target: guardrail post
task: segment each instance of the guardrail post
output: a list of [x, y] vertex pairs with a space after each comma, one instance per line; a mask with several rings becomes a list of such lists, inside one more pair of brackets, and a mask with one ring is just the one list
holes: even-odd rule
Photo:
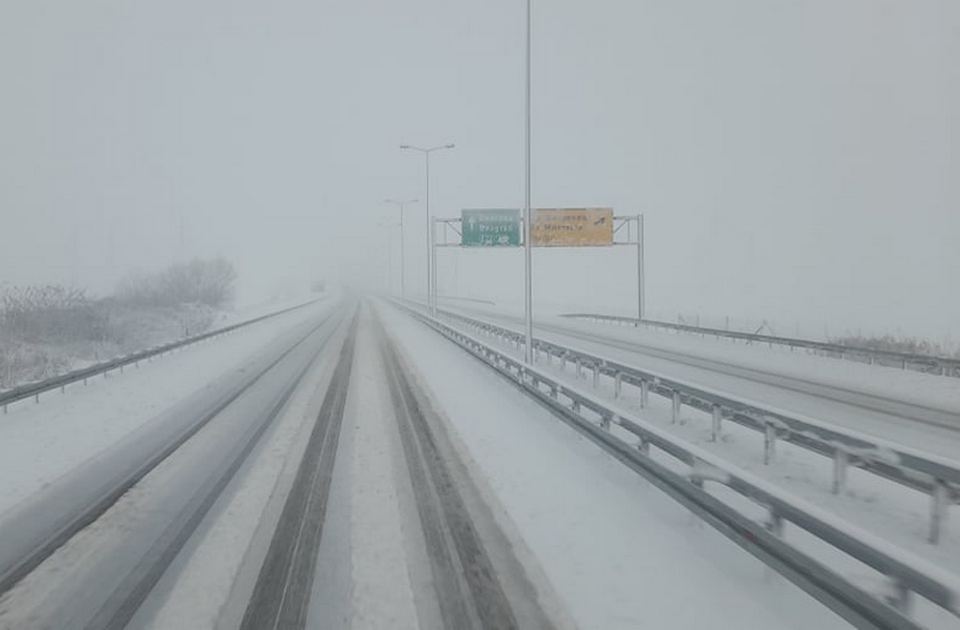
[[583, 377], [582, 376], [582, 364], [581, 360], [578, 356], [575, 360], [576, 370], [576, 375], [578, 379]]
[[771, 423], [766, 423], [764, 427], [764, 464], [767, 465], [773, 460], [775, 454], [776, 434], [776, 427]]
[[38, 404], [39, 402], [39, 396], [40, 398], [39, 391], [36, 395], [35, 393], [35, 404]]
[[650, 452], [650, 446], [648, 441], [641, 436], [637, 445], [638, 450], [645, 455], [649, 456]]
[[593, 388], [599, 388], [600, 365], [597, 363], [593, 363]]
[[600, 425], [602, 429], [609, 431], [611, 426], [611, 415], [608, 413], [604, 413], [601, 417], [601, 421]]
[[784, 528], [784, 519], [772, 506], [769, 510], [768, 519], [766, 526], [767, 530], [769, 531], [779, 538], [783, 538]]
[[672, 416], [671, 423], [675, 424], [679, 421], [682, 403], [680, 393], [677, 391], [672, 391]]
[[618, 370], [614, 377], [614, 394], [615, 398], [619, 398], [621, 396], [622, 388], [622, 374]]
[[890, 578], [891, 593], [885, 597], [885, 598], [890, 605], [906, 615], [911, 614], [912, 604], [911, 590], [899, 579], [894, 577]]
[[640, 387], [641, 393], [640, 404], [641, 408], [645, 408], [648, 403], [648, 398], [649, 386], [646, 380], [642, 379], [640, 382]]
[[833, 455], [834, 467], [834, 472], [832, 494], [838, 494], [846, 489], [847, 470], [849, 457], [847, 451], [842, 448], [836, 448]]
[[949, 486], [941, 480], [938, 479], [934, 481], [933, 489], [931, 493], [931, 517], [929, 537], [929, 542], [933, 544], [938, 544], [940, 540], [943, 526], [947, 519], [951, 494]]
[[714, 404], [712, 407], [712, 420], [711, 441], [717, 442], [721, 431], [722, 417], [722, 410], [720, 405]]
[[573, 412], [579, 414], [581, 410], [581, 406], [579, 401], [575, 399], [573, 399], [571, 404], [571, 408]]

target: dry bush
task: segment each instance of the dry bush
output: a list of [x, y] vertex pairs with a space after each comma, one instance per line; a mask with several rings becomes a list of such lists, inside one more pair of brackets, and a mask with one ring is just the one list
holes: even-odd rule
[[117, 292], [117, 298], [122, 302], [139, 306], [162, 307], [176, 307], [187, 304], [197, 304], [218, 308], [230, 303], [233, 298], [237, 274], [232, 264], [223, 258], [207, 260], [195, 259], [187, 263], [174, 265], [158, 273], [130, 278], [123, 282]]
[[83, 340], [103, 340], [107, 334], [108, 323], [106, 313], [88, 298], [83, 290], [55, 285], [40, 285], [42, 286], [7, 287], [0, 296], [0, 329], [4, 336], [29, 341], [56, 342]]
[[21, 383], [39, 380], [52, 376], [69, 368], [70, 362], [64, 357], [46, 347], [19, 343], [6, 337], [6, 339], [0, 339], [0, 390], [7, 389]]

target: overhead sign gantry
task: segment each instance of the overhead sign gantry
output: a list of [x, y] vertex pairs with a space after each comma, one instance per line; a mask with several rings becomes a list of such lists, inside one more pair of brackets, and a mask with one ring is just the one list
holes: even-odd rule
[[[534, 209], [530, 243], [534, 247], [582, 247], [635, 246], [637, 251], [637, 281], [638, 315], [642, 319], [644, 315], [644, 286], [643, 215], [615, 216], [612, 208], [561, 208], [557, 209]], [[433, 248], [458, 247], [522, 247], [522, 217], [520, 209], [463, 209], [459, 218], [433, 218]], [[434, 278], [436, 278], [436, 253], [432, 257]], [[436, 230], [437, 224], [441, 227], [439, 236]]]

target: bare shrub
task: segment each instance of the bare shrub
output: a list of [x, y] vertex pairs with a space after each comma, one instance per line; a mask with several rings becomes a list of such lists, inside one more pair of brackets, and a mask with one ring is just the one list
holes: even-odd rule
[[24, 344], [8, 339], [0, 339], [0, 390], [7, 389], [24, 382], [39, 380], [55, 375], [69, 369], [71, 363], [69, 358], [46, 347], [33, 344]]
[[84, 290], [54, 285], [7, 287], [0, 296], [0, 308], [2, 315], [0, 326], [6, 335], [24, 340], [49, 342], [54, 341], [99, 340], [105, 337], [108, 325], [107, 316], [96, 304], [88, 298]]
[[187, 263], [174, 265], [158, 273], [130, 278], [122, 283], [117, 292], [118, 300], [134, 305], [157, 307], [174, 307], [186, 304], [199, 304], [217, 308], [228, 304], [233, 298], [237, 274], [232, 264], [223, 258], [209, 260], [195, 259]]

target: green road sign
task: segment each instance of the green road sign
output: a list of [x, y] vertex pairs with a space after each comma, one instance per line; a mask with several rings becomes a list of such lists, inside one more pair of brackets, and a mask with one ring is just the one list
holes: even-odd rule
[[462, 246], [519, 246], [521, 242], [520, 209], [464, 209], [461, 216], [462, 222]]

